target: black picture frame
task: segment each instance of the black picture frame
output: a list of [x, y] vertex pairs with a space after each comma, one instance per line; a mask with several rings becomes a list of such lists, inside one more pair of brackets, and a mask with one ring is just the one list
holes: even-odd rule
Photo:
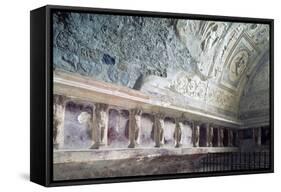
[[[78, 7], [64, 6], [48, 5], [34, 10], [30, 12], [30, 77], [30, 166], [30, 180], [41, 185], [50, 187], [68, 185], [93, 184], [119, 182], [145, 181], [152, 180], [204, 177], [265, 173], [274, 173], [274, 19], [269, 19], [219, 16], [160, 12], [156, 12], [129, 10], [105, 9], [98, 8]], [[85, 13], [97, 13], [115, 15], [140, 16], [189, 19], [221, 21], [248, 23], [255, 23], [268, 24], [270, 27], [270, 133], [271, 137], [270, 144], [270, 168], [266, 169], [237, 171], [232, 171], [205, 173], [185, 173], [173, 175], [134, 176], [130, 177], [123, 177], [76, 180], [54, 181], [52, 177], [53, 144], [52, 140], [53, 120], [52, 114], [53, 108], [53, 103], [52, 98], [53, 90], [52, 86], [53, 82], [52, 57], [52, 22], [51, 15], [53, 10], [60, 10]]]

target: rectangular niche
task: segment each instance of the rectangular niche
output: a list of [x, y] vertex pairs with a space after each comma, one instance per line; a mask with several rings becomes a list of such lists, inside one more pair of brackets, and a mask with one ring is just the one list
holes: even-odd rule
[[153, 116], [150, 114], [142, 114], [141, 121], [140, 141], [140, 145], [144, 147], [154, 146], [153, 145], [155, 144], [154, 139], [153, 119]]
[[120, 148], [125, 148], [128, 146], [129, 140], [128, 141], [129, 133], [129, 111], [125, 110], [119, 110], [115, 109], [111, 108], [113, 109], [109, 109], [109, 117], [108, 122], [109, 120], [108, 127], [108, 145], [109, 147]]
[[66, 104], [65, 110], [64, 127], [64, 148], [69, 149], [88, 149], [90, 148], [92, 143], [91, 128], [89, 122], [91, 117], [93, 113], [93, 104], [84, 103], [72, 101], [68, 101]]

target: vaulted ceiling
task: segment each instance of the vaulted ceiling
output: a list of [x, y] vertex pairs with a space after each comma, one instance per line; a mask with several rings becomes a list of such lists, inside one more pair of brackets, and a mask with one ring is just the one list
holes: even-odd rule
[[[183, 106], [204, 112], [235, 120], [246, 120], [259, 113], [259, 107], [252, 107], [262, 105], [262, 109], [268, 110], [269, 106], [268, 94], [269, 90], [269, 26], [264, 24], [258, 24], [172, 19], [100, 15], [91, 14], [65, 13], [57, 12], [54, 16], [54, 67], [92, 77], [96, 79], [117, 84], [145, 92], [167, 103]], [[263, 95], [254, 99], [256, 103], [252, 104], [253, 95]]]
[[[165, 79], [157, 77], [147, 77], [142, 90], [152, 93], [162, 93], [171, 97], [165, 100], [171, 102], [175, 105], [185, 105], [204, 112], [218, 115], [230, 119], [238, 121], [242, 120], [245, 121], [252, 118], [261, 118], [257, 115], [265, 116], [266, 122], [268, 122], [269, 106], [269, 25], [204, 21], [188, 20], [178, 20], [176, 24], [176, 34], [182, 44], [187, 47], [194, 61], [190, 64], [193, 70], [186, 71], [180, 70], [170, 71]], [[176, 96], [166, 90], [178, 93], [189, 98], [186, 102], [184, 98], [172, 99]]]

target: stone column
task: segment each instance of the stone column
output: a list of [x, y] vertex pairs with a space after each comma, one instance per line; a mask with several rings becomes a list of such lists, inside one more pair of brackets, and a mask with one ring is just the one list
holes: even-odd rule
[[244, 131], [240, 130], [238, 132], [238, 141], [237, 139], [238, 143], [237, 141], [239, 147], [241, 147], [243, 142], [243, 135], [244, 137], [243, 132]]
[[[233, 130], [233, 146], [236, 147], [238, 146], [238, 134], [237, 130]], [[235, 138], [234, 136], [235, 134]]]
[[218, 147], [223, 147], [223, 143], [224, 133], [224, 129], [220, 127], [218, 129]]
[[93, 120], [92, 135], [93, 145], [90, 147], [93, 149], [97, 149], [101, 146], [107, 145], [108, 126], [108, 104], [98, 103], [95, 105], [95, 109], [93, 113]]
[[195, 147], [199, 147], [200, 132], [200, 125], [197, 123], [193, 123], [193, 146]]
[[261, 146], [261, 127], [257, 127], [259, 128], [254, 128], [253, 131], [253, 136], [255, 144], [255, 145], [260, 146]]
[[213, 126], [209, 126], [208, 124], [207, 131], [207, 147], [213, 147], [213, 137], [214, 135]]
[[141, 116], [142, 110], [140, 109], [135, 108], [130, 110], [129, 121], [129, 142], [130, 142], [128, 147], [130, 148], [134, 148], [135, 146], [139, 144], [139, 138], [140, 140], [139, 134], [140, 136], [141, 120]]
[[176, 118], [175, 121], [176, 124], [174, 134], [173, 134], [175, 142], [175, 147], [177, 148], [181, 146], [181, 142], [182, 128], [182, 122], [180, 122], [180, 120]]
[[154, 124], [153, 122], [154, 135], [155, 147], [159, 147], [164, 144], [164, 119], [165, 115], [162, 113], [157, 113], [155, 114], [154, 115]]
[[262, 133], [262, 129], [260, 126], [258, 129], [258, 143], [257, 141], [258, 146], [261, 146], [261, 141]]
[[233, 147], [233, 131], [234, 130], [230, 129], [228, 131], [228, 147]]
[[64, 124], [65, 112], [65, 108], [66, 100], [64, 96], [58, 95], [54, 95], [53, 98], [53, 144], [55, 149], [59, 149], [63, 148], [64, 144]]

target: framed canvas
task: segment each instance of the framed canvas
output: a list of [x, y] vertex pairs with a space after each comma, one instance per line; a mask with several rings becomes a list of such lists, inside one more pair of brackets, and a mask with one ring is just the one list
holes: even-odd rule
[[273, 172], [273, 52], [273, 19], [265, 19], [186, 14], [57, 6], [49, 5], [31, 11], [31, 27], [30, 31], [31, 49], [31, 108], [30, 175], [31, 181], [46, 186], [52, 186], [133, 181], [231, 175]]

